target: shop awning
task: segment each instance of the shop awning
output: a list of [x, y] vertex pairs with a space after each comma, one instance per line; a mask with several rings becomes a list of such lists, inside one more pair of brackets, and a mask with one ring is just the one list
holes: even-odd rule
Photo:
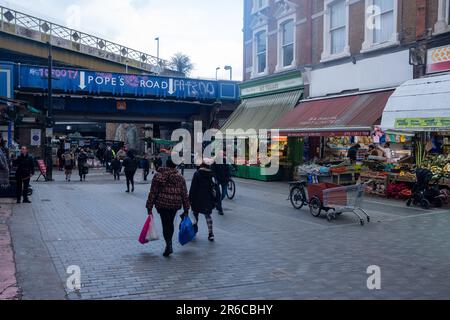
[[236, 130], [241, 129], [245, 131], [252, 129], [256, 130], [265, 129], [273, 129], [276, 122], [286, 113], [292, 110], [298, 102], [303, 94], [303, 90], [292, 91], [245, 99], [242, 103], [231, 116], [227, 122], [222, 126], [221, 131], [225, 133], [225, 130], [231, 129]]
[[413, 132], [428, 131], [450, 131], [450, 74], [412, 80], [410, 80], [395, 90], [394, 94], [390, 97], [383, 114], [381, 126], [383, 130], [396, 130]]
[[178, 144], [178, 142], [176, 142], [168, 140], [152, 138], [146, 138], [145, 141], [149, 143], [153, 143], [158, 146], [166, 146], [170, 147], [174, 146]]
[[280, 130], [281, 134], [291, 136], [331, 136], [335, 135], [348, 136], [362, 136], [369, 135], [374, 125], [379, 124], [386, 103], [394, 90], [383, 91], [344, 96], [340, 96], [321, 99], [306, 100], [301, 102], [296, 108], [282, 117], [274, 126]]

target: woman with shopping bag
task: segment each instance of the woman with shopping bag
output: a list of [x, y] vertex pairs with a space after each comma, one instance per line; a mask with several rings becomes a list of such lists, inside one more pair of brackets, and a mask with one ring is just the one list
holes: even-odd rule
[[214, 241], [212, 213], [215, 206], [215, 191], [213, 179], [214, 174], [209, 165], [203, 163], [200, 167], [198, 171], [194, 174], [189, 194], [189, 198], [196, 221], [194, 225], [194, 229], [197, 234], [198, 230], [198, 222], [200, 213], [204, 215], [207, 223], [209, 234], [208, 238], [210, 242]]
[[152, 181], [151, 188], [146, 205], [149, 215], [152, 215], [152, 210], [155, 206], [162, 219], [163, 233], [166, 244], [166, 248], [164, 252], [164, 257], [169, 257], [173, 252], [172, 242], [174, 231], [174, 221], [177, 213], [182, 207], [184, 210], [184, 216], [188, 216], [190, 207], [185, 178], [181, 175], [176, 168], [176, 166], [171, 159], [168, 159], [165, 168], [159, 168]]

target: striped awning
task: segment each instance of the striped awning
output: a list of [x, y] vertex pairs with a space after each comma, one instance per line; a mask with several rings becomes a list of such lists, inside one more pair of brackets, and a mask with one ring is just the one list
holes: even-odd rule
[[267, 129], [267, 130], [274, 129], [274, 124], [285, 114], [293, 109], [298, 103], [303, 93], [302, 89], [293, 91], [245, 99], [242, 103], [231, 116], [221, 129], [223, 132], [228, 129], [235, 130], [241, 129], [245, 131], [252, 129], [256, 130]]
[[291, 136], [316, 136], [339, 135], [361, 136], [370, 134], [373, 126], [379, 124], [386, 103], [394, 90], [386, 90], [377, 92], [363, 93], [319, 99], [304, 100], [292, 111], [284, 115], [275, 125], [282, 133]]

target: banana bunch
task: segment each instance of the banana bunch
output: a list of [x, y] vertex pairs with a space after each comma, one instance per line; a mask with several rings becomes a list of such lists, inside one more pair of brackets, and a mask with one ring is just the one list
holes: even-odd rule
[[403, 171], [401, 172], [400, 172], [399, 176], [402, 177], [410, 179], [414, 179], [416, 178], [415, 174], [409, 172]]
[[444, 169], [444, 168], [436, 166], [432, 166], [427, 168], [435, 175], [438, 175], [443, 173]]
[[450, 163], [448, 163], [444, 168], [443, 170], [445, 174], [450, 174]]

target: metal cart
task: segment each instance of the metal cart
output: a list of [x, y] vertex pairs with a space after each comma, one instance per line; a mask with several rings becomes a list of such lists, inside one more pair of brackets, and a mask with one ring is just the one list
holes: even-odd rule
[[312, 184], [307, 186], [310, 211], [313, 216], [319, 217], [324, 210], [327, 214], [327, 220], [330, 222], [336, 219], [338, 215], [348, 212], [353, 213], [358, 217], [362, 226], [365, 224], [365, 217], [369, 223], [370, 221], [370, 217], [362, 207], [365, 187], [367, 187], [368, 183], [342, 187], [342, 186], [329, 183], [321, 183], [317, 184]]

